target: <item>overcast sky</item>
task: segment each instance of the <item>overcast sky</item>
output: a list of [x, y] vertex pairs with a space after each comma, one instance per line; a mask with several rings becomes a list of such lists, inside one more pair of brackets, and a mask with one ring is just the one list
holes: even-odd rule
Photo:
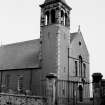
[[[105, 52], [104, 48], [105, 44], [105, 0], [66, 0], [67, 4], [72, 7], [71, 16], [71, 32], [74, 32], [78, 30], [78, 25], [81, 25], [81, 30], [88, 49], [90, 54], [90, 66], [91, 74], [94, 72], [101, 72], [104, 76], [105, 78], [105, 65], [104, 61], [105, 57]], [[1, 44], [5, 44], [17, 42], [34, 39], [39, 38], [40, 34], [40, 9], [39, 5], [43, 3], [45, 1], [43, 0], [0, 0], [0, 40]]]

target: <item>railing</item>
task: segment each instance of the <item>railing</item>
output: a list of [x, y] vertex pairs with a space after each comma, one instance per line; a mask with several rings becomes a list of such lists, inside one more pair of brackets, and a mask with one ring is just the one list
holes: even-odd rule
[[19, 94], [16, 95], [14, 94], [0, 93], [0, 94], [0, 105], [45, 105], [45, 99], [41, 97], [37, 96], [21, 95], [17, 95]]

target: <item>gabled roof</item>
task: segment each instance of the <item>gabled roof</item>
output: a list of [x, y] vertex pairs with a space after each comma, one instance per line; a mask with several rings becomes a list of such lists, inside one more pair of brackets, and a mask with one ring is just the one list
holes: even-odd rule
[[[70, 48], [72, 48], [71, 53], [72, 51], [71, 55], [76, 57], [76, 53], [78, 56], [78, 53], [81, 53], [84, 57], [84, 59], [85, 57], [87, 62], [89, 59], [88, 60], [89, 53], [85, 42], [82, 34], [81, 31], [77, 31], [79, 32], [70, 33]], [[83, 44], [82, 45], [80, 48], [79, 42]], [[78, 45], [79, 45], [79, 46], [78, 47]], [[88, 57], [86, 57], [86, 56], [87, 56]]]
[[78, 32], [73, 32], [75, 33], [70, 33], [70, 42], [72, 42], [74, 38], [78, 35]]
[[32, 68], [38, 68], [39, 66], [39, 60], [40, 44], [40, 40], [38, 39], [34, 40], [33, 40], [21, 42], [13, 44], [5, 45], [0, 47], [0, 70], [4, 70], [15, 69]]

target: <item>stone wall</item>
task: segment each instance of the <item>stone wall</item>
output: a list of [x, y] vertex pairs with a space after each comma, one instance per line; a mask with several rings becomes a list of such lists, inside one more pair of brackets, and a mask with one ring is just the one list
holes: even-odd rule
[[0, 105], [45, 105], [45, 99], [41, 98], [43, 97], [33, 96], [23, 95], [19, 95], [9, 94], [1, 93], [0, 96]]
[[105, 105], [105, 79], [102, 79], [103, 75], [100, 73], [95, 73], [92, 75], [93, 79], [93, 101], [94, 105]]

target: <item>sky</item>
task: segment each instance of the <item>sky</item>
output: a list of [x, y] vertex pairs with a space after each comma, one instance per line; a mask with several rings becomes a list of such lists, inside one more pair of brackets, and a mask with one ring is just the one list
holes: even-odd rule
[[[95, 72], [101, 72], [105, 79], [105, 68], [104, 64], [105, 54], [105, 48], [104, 50], [105, 41], [105, 0], [66, 0], [67, 3], [72, 9], [70, 16], [71, 23], [71, 32], [74, 32], [78, 30], [78, 25], [82, 26], [81, 27], [81, 31], [82, 33], [88, 49], [89, 50], [90, 58], [90, 75]], [[0, 45], [19, 42], [29, 40], [35, 39], [40, 37], [40, 9], [39, 5], [43, 3], [45, 1], [43, 0], [0, 0]]]

